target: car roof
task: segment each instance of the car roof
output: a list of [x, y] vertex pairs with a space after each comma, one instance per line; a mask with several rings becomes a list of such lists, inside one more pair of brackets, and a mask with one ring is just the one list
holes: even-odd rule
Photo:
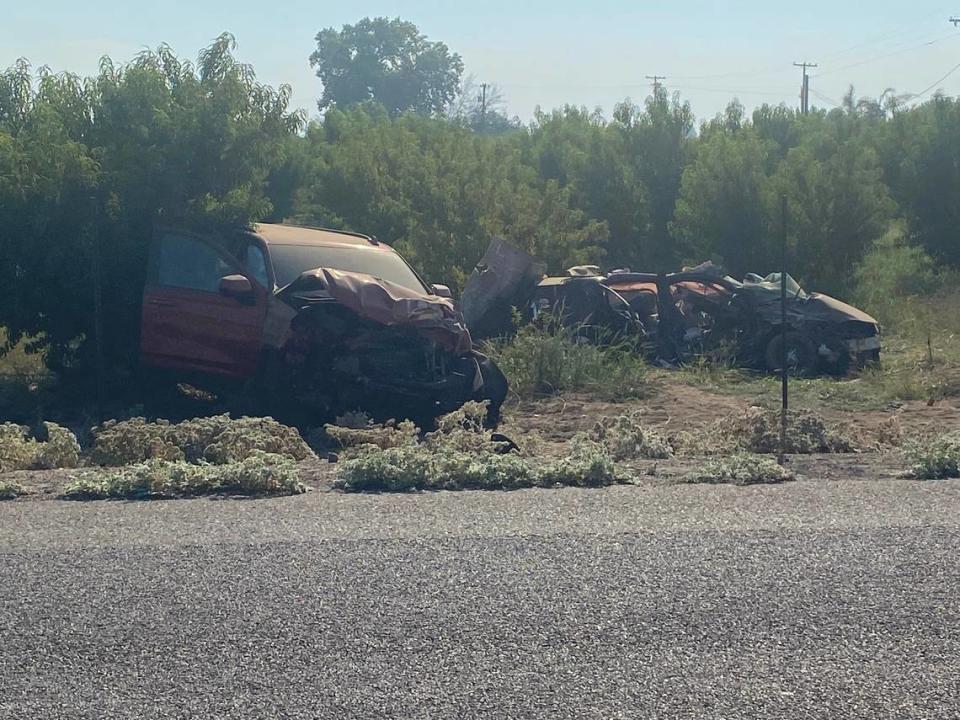
[[327, 229], [314, 228], [281, 224], [259, 223], [254, 225], [252, 231], [268, 244], [285, 245], [304, 245], [329, 246], [356, 245], [370, 247], [381, 245], [375, 238], [357, 233]]

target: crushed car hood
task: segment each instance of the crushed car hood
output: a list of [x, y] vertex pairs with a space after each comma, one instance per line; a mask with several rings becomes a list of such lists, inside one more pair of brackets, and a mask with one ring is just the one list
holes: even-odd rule
[[817, 293], [810, 293], [807, 299], [802, 305], [805, 313], [823, 320], [833, 322], [858, 321], [877, 325], [877, 320], [862, 310], [829, 296]]
[[296, 299], [307, 300], [331, 299], [355, 312], [359, 316], [386, 326], [401, 326], [410, 327], [422, 336], [437, 342], [440, 346], [458, 354], [467, 353], [472, 349], [472, 338], [462, 318], [450, 300], [436, 296], [419, 293], [411, 289], [363, 273], [347, 272], [321, 267], [301, 274], [298, 279], [279, 291], [278, 297], [291, 305]]

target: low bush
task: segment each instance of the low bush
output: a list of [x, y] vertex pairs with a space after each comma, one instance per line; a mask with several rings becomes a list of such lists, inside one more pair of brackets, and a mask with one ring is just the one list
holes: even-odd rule
[[730, 484], [741, 486], [756, 484], [769, 484], [795, 480], [795, 475], [771, 458], [766, 456], [747, 453], [739, 453], [720, 459], [710, 460], [682, 477], [681, 481], [687, 483]]
[[415, 424], [409, 421], [398, 422], [391, 420], [383, 424], [375, 424], [371, 422], [362, 427], [350, 427], [330, 424], [324, 425], [324, 432], [344, 450], [349, 450], [360, 446], [371, 445], [384, 449], [409, 446], [416, 444], [419, 431]]
[[15, 482], [3, 480], [0, 480], [0, 500], [12, 500], [22, 495], [26, 494], [26, 490], [19, 484]]
[[485, 351], [497, 364], [509, 380], [511, 389], [521, 398], [529, 398], [569, 391], [587, 392], [603, 399], [612, 400], [642, 397], [647, 391], [647, 366], [635, 349], [627, 344], [608, 346], [597, 345], [578, 340], [574, 330], [560, 327], [558, 323], [545, 323], [545, 326], [523, 325], [512, 338], [487, 343]]
[[918, 439], [907, 443], [904, 449], [904, 453], [911, 464], [910, 475], [919, 479], [943, 479], [960, 477], [960, 431], [952, 431], [935, 437], [922, 440]]
[[304, 493], [307, 489], [301, 482], [294, 462], [287, 456], [257, 451], [240, 460], [221, 465], [193, 464], [178, 460], [151, 459], [104, 474], [88, 474], [75, 480], [64, 490], [64, 497], [70, 499], [96, 499], [119, 498], [138, 499], [187, 497], [209, 494], [259, 494], [280, 495]]
[[603, 445], [611, 454], [614, 460], [622, 460], [642, 458], [663, 459], [671, 457], [674, 451], [668, 439], [657, 431], [645, 426], [640, 412], [635, 412], [628, 415], [612, 418], [604, 418], [597, 422], [589, 435], [590, 439]]
[[235, 420], [225, 415], [194, 419], [175, 424], [162, 420], [150, 422], [141, 417], [120, 421], [109, 421], [92, 429], [94, 443], [89, 455], [92, 463], [107, 466], [122, 466], [153, 459], [170, 461], [207, 462], [222, 464], [240, 461], [257, 453], [271, 453], [299, 460], [315, 457], [313, 452], [295, 428], [283, 425], [271, 418], [259, 418], [245, 417]]
[[39, 434], [40, 440], [31, 436], [27, 427], [9, 423], [0, 424], [0, 472], [15, 470], [34, 469], [67, 468], [77, 466], [80, 458], [80, 446], [72, 432], [54, 423], [43, 422]]
[[[767, 454], [779, 452], [780, 443], [780, 412], [757, 407], [751, 407], [738, 414], [717, 422], [715, 426], [716, 433], [732, 446], [748, 453]], [[856, 448], [852, 440], [835, 429], [828, 427], [820, 415], [808, 410], [788, 411], [786, 438], [786, 452], [793, 454], [832, 453], [846, 453], [855, 452]]]
[[605, 447], [584, 437], [577, 438], [570, 444], [567, 454], [556, 461], [545, 463], [519, 454], [506, 443], [494, 441], [484, 429], [482, 422], [487, 410], [485, 403], [468, 403], [462, 409], [438, 419], [438, 429], [417, 441], [417, 433], [403, 435], [413, 441], [382, 446], [372, 443], [351, 445], [349, 458], [342, 462], [335, 486], [346, 491], [378, 491], [496, 489], [502, 490], [555, 485], [597, 486], [616, 483], [613, 461]]

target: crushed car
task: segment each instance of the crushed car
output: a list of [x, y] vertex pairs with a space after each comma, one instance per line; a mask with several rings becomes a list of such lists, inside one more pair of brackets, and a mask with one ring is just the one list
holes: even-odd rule
[[318, 422], [358, 408], [377, 418], [411, 418], [423, 424], [472, 400], [489, 400], [490, 422], [495, 422], [507, 392], [507, 381], [495, 364], [474, 348], [471, 335], [446, 286], [426, 284], [397, 251], [373, 237], [347, 232], [274, 224], [258, 224], [251, 227], [198, 232], [166, 228], [155, 233], [150, 252], [142, 306], [140, 350], [141, 365], [149, 372], [219, 393], [237, 393], [254, 399], [260, 411]]
[[[580, 336], [614, 342], [631, 335], [651, 360], [666, 364], [685, 363], [696, 357], [714, 356], [743, 367], [772, 371], [780, 369], [782, 354], [780, 274], [761, 277], [753, 273], [738, 281], [710, 262], [674, 273], [647, 273], [618, 270], [603, 274], [593, 266], [572, 267], [565, 276], [532, 278], [542, 266], [527, 253], [503, 251], [504, 241], [496, 241], [497, 252], [489, 252], [469, 277], [463, 298], [464, 315], [489, 335], [509, 333], [501, 307], [512, 302], [528, 320], [548, 311]], [[845, 374], [853, 367], [879, 361], [881, 348], [879, 324], [865, 312], [824, 294], [806, 292], [788, 274], [787, 285], [786, 357], [789, 371], [799, 374]], [[489, 293], [491, 287], [499, 293], [500, 299], [485, 297], [482, 304], [472, 298]]]

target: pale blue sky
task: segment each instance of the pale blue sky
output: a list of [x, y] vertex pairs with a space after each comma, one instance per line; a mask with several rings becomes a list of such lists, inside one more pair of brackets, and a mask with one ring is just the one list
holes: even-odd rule
[[[293, 85], [295, 105], [314, 113], [320, 86], [307, 62], [318, 29], [346, 24], [368, 15], [400, 16], [416, 23], [431, 39], [442, 40], [463, 57], [467, 74], [502, 87], [510, 112], [528, 120], [537, 104], [548, 109], [568, 103], [602, 108], [608, 116], [614, 103], [628, 96], [639, 102], [650, 92], [645, 75], [667, 75], [666, 84], [690, 100], [699, 119], [715, 115], [735, 95], [749, 108], [764, 102], [796, 104], [801, 72], [791, 64], [805, 59], [821, 64], [812, 74], [812, 103], [823, 107], [838, 101], [852, 82], [860, 95], [878, 96], [886, 87], [918, 94], [960, 63], [960, 32], [947, 22], [952, 12], [960, 15], [960, 0], [953, 5], [921, 1], [910, 3], [877, 0], [868, 4], [808, 0], [802, 3], [688, 1], [683, 4], [593, 0], [589, 2], [566, 0], [482, 0], [466, 5], [438, 0], [396, 0], [392, 2], [340, 2], [292, 0], [283, 3], [169, 0], [154, 3], [48, 0], [42, 3], [17, 3], [3, 10], [0, 28], [0, 65], [7, 66], [20, 56], [35, 64], [87, 74], [95, 73], [100, 55], [126, 61], [140, 49], [168, 42], [179, 55], [194, 59], [198, 50], [225, 29], [237, 36], [239, 59], [253, 64], [262, 82]], [[938, 85], [949, 95], [960, 93], [959, 71]]]

